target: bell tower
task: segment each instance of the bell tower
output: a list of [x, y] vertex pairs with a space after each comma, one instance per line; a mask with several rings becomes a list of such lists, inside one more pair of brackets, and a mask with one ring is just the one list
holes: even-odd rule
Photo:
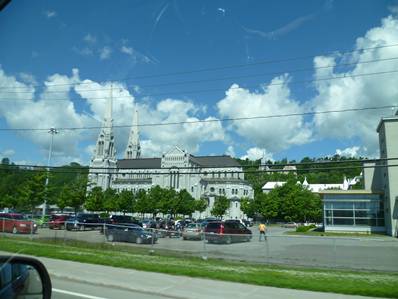
[[115, 172], [116, 165], [116, 153], [114, 141], [112, 111], [113, 101], [113, 88], [111, 84], [110, 95], [105, 112], [103, 123], [97, 140], [93, 156], [90, 163], [89, 178], [89, 190], [93, 187], [98, 186], [105, 190], [110, 187], [111, 183], [112, 173]]

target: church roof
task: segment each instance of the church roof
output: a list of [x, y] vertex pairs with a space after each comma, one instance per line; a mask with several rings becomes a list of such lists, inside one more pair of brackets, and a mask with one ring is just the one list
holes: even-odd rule
[[161, 168], [161, 158], [140, 158], [136, 159], [122, 159], [117, 161], [117, 167], [121, 169], [125, 168], [132, 169], [152, 169]]
[[[222, 167], [241, 167], [241, 165], [234, 159], [229, 156], [198, 156], [198, 157], [190, 155], [190, 161], [202, 167], [215, 167], [213, 168]], [[139, 158], [137, 159], [121, 159], [117, 161], [117, 167], [120, 169], [161, 169], [161, 158]]]
[[191, 154], [190, 159], [191, 161], [196, 164], [203, 167], [241, 167], [240, 163], [231, 157], [229, 156], [192, 156]]

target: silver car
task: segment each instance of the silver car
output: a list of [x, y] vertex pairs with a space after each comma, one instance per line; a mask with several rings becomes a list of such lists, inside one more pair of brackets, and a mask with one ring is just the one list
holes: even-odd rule
[[203, 240], [204, 236], [203, 232], [203, 228], [201, 224], [197, 223], [190, 223], [192, 224], [188, 224], [184, 229], [182, 233], [182, 236], [183, 240], [194, 239], [199, 240]]

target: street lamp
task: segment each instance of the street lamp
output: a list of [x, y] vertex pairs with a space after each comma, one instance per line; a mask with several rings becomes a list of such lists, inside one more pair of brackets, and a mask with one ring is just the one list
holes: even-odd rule
[[[58, 133], [58, 132], [55, 127], [54, 129], [53, 127], [47, 132], [51, 134], [51, 139], [50, 143], [48, 159], [47, 164], [47, 175], [45, 183], [45, 187], [47, 191], [47, 189], [49, 180], [49, 176], [50, 166], [52, 154], [53, 145], [54, 135]], [[45, 198], [43, 205], [42, 214], [44, 216], [46, 215], [47, 201]]]

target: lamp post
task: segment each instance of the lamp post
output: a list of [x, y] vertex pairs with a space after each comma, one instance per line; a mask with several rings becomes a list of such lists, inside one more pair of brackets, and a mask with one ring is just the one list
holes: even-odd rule
[[[47, 164], [47, 175], [45, 183], [45, 187], [47, 191], [49, 180], [49, 176], [50, 166], [52, 154], [53, 145], [54, 135], [58, 133], [58, 132], [55, 127], [54, 129], [53, 127], [47, 132], [51, 134], [51, 139], [50, 143], [48, 159]], [[43, 217], [46, 215], [47, 201], [45, 198], [43, 205], [42, 213]]]

